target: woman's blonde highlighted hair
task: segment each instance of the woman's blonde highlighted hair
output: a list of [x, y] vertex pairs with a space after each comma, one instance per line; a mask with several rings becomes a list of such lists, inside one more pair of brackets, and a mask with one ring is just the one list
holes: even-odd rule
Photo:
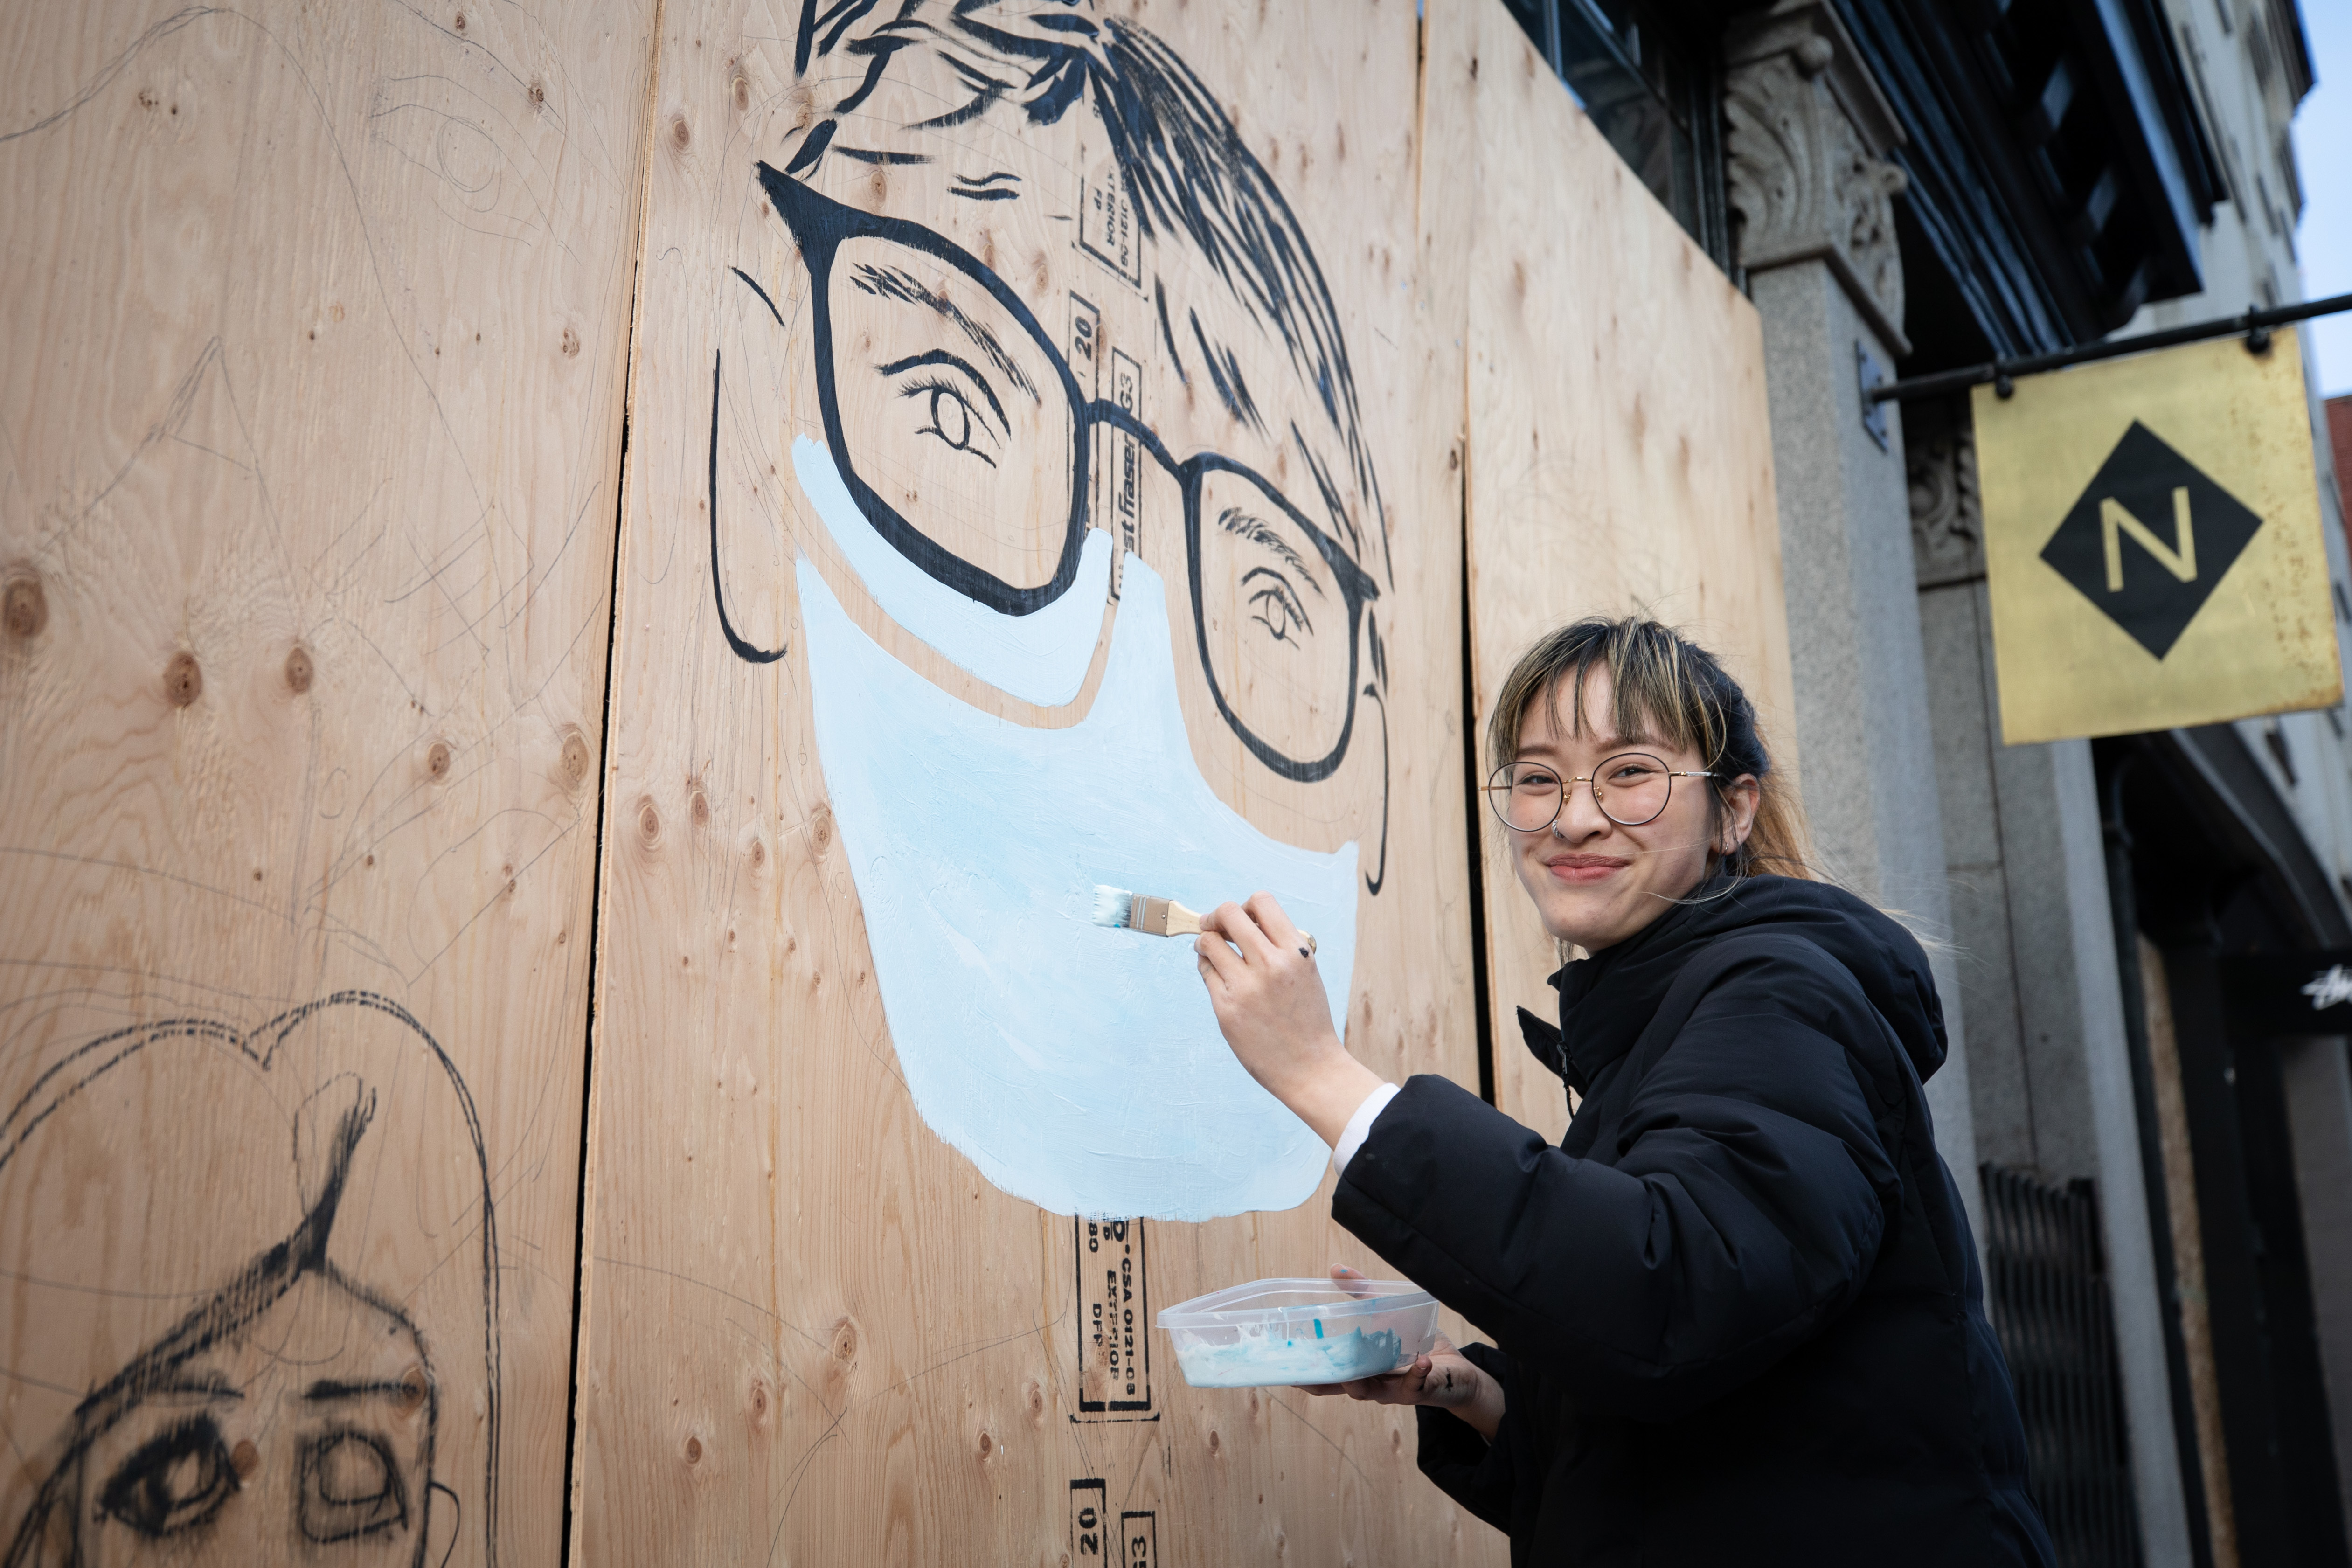
[[1492, 768], [1517, 760], [1524, 715], [1538, 699], [1550, 702], [1557, 725], [1566, 707], [1569, 732], [1582, 734], [1585, 721], [1582, 699], [1586, 678], [1597, 668], [1610, 674], [1612, 725], [1619, 735], [1687, 749], [1706, 760], [1717, 809], [1728, 808], [1727, 784], [1744, 774], [1755, 776], [1760, 793], [1752, 831], [1739, 848], [1721, 858], [1721, 869], [1739, 877], [1764, 873], [1811, 879], [1802, 813], [1774, 767], [1758, 725], [1753, 705], [1716, 658], [1664, 624], [1642, 616], [1583, 618], [1547, 635], [1517, 660], [1497, 694], [1487, 733]]

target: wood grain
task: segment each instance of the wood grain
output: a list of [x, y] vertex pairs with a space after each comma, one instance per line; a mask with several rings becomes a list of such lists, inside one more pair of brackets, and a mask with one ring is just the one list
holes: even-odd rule
[[[1466, 180], [1472, 240], [1458, 252], [1466, 272], [1468, 568], [1476, 713], [1483, 727], [1495, 692], [1517, 656], [1545, 632], [1586, 615], [1646, 613], [1675, 626], [1721, 658], [1755, 702], [1778, 765], [1795, 774], [1791, 685], [1759, 317], [1754, 310], [1615, 155], [1501, 7], [1475, 0], [1432, 0], [1432, 143], [1440, 110], [1464, 113], [1477, 174]], [[1559, 962], [1510, 867], [1499, 822], [1478, 807], [1497, 1105], [1556, 1141], [1569, 1116], [1560, 1084], [1521, 1047], [1516, 1008], [1556, 1018], [1557, 1000], [1544, 981]]]
[[[118, 1374], [220, 1377], [247, 1397], [193, 1402], [245, 1478], [205, 1529], [239, 1561], [276, 1562], [322, 1530], [461, 1563], [550, 1561], [561, 1537], [593, 858], [621, 408], [650, 37], [645, 11], [623, 2], [584, 17], [538, 5], [172, 7], [114, 0], [96, 6], [12, 6], [0, 27], [0, 284], [11, 304], [0, 395], [0, 565], [12, 611], [0, 647], [0, 1554], [9, 1563], [110, 1558], [138, 1500], [27, 1518], [76, 1483], [103, 1505], [127, 1442], [163, 1420], [152, 1400], [75, 1406]], [[309, 1352], [396, 1385], [349, 1417], [406, 1457], [430, 1425], [435, 1453], [361, 1513], [302, 1489], [323, 1448], [282, 1366]], [[320, 1267], [254, 1276], [320, 1201], [344, 1120], [360, 1130]], [[195, 1358], [141, 1363], [180, 1324]], [[173, 1486], [220, 1476], [210, 1453], [184, 1460]]]
[[[586, 1562], [1073, 1563], [1499, 1561], [1500, 1542], [1416, 1476], [1410, 1414], [1280, 1392], [1191, 1391], [1147, 1328], [1148, 1410], [1084, 1411], [1108, 1364], [1083, 1330], [1108, 1274], [1139, 1266], [1139, 1314], [1235, 1281], [1369, 1259], [1328, 1221], [1328, 1189], [1290, 1213], [1094, 1228], [1003, 1195], [922, 1123], [902, 1081], [814, 736], [791, 563], [806, 553], [866, 630], [928, 679], [1016, 723], [1066, 725], [1089, 710], [1101, 664], [1067, 710], [1036, 710], [981, 684], [887, 617], [862, 593], [791, 481], [790, 437], [824, 438], [810, 384], [803, 273], [761, 205], [752, 161], [781, 163], [842, 90], [837, 60], [794, 74], [797, 11], [673, 4], [667, 12], [633, 396], [596, 1062], [593, 1237], [583, 1367], [581, 1549]], [[1416, 227], [1416, 20], [1412, 5], [1383, 0], [1339, 27], [1302, 9], [1112, 8], [1156, 33], [1208, 84], [1293, 207], [1337, 301], [1387, 516], [1354, 496], [1387, 663], [1382, 700], [1340, 774], [1310, 785], [1253, 763], [1196, 682], [1182, 698], [1194, 759], [1227, 803], [1277, 837], [1323, 849], [1354, 838], [1381, 891], [1362, 896], [1349, 1043], [1381, 1071], [1475, 1077], [1461, 748], [1458, 429], [1419, 412], [1423, 386], [1460, 384], [1454, 331], [1431, 332]], [[1192, 356], [1189, 383], [1172, 373], [1150, 297], [1074, 242], [1066, 216], [1106, 153], [1100, 125], [1088, 110], [1015, 135], [987, 117], [959, 127], [961, 174], [1008, 168], [1051, 199], [979, 205], [926, 197], [922, 166], [877, 162], [816, 179], [835, 199], [924, 222], [992, 265], [1042, 321], [1062, 327], [1076, 292], [1099, 312], [1101, 354], [1139, 367], [1145, 418], [1175, 455], [1223, 451], [1310, 494], [1299, 458], [1227, 413]], [[1169, 584], [1180, 669], [1193, 669], [1180, 494], [1146, 473], [1135, 547]], [[718, 501], [728, 614], [747, 644], [789, 652], [761, 665], [732, 653], [713, 606], [705, 492], [715, 355], [751, 413], [730, 405]], [[905, 100], [886, 85], [848, 130], [868, 151], [907, 153]], [[1244, 371], [1268, 414], [1308, 423], [1286, 366], [1254, 361]], [[1382, 742], [1389, 764], [1386, 864], [1377, 845]], [[740, 266], [773, 297], [772, 319], [730, 275]], [[793, 329], [764, 350], [744, 318]], [[1016, 549], [988, 557], [1008, 572], [1040, 567]]]

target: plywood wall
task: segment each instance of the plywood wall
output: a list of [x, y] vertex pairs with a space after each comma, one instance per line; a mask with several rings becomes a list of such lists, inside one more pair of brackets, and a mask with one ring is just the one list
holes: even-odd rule
[[[1108, 830], [1080, 829], [1050, 942], [1086, 943], [1087, 882], [1223, 850], [1217, 812], [1238, 813], [1285, 853], [1353, 853], [1338, 925], [1354, 924], [1348, 1038], [1380, 1071], [1475, 1077], [1460, 749], [1459, 479], [1452, 401], [1424, 418], [1423, 388], [1459, 385], [1453, 334], [1432, 334], [1417, 232], [1416, 16], [1388, 0], [1337, 26], [1309, 9], [1107, 8], [1063, 55], [1010, 8], [984, 18], [1020, 35], [1006, 47], [939, 6], [822, 29], [798, 61], [799, 12], [675, 4], [665, 12], [622, 556], [583, 1384], [581, 1541], [586, 1561], [1017, 1563], [1495, 1561], [1499, 1542], [1415, 1476], [1410, 1415], [1295, 1393], [1190, 1390], [1147, 1324], [1160, 1307], [1236, 1281], [1364, 1258], [1330, 1223], [1319, 1144], [1283, 1209], [1195, 1222], [1139, 1216], [1202, 1198], [1181, 1171], [1140, 1193], [1109, 1166], [1186, 1148], [1198, 1099], [1150, 1089], [1158, 1053], [1215, 1045], [1206, 1015], [1098, 1040], [1139, 1087], [1074, 1086], [1110, 1160], [1075, 1163], [1070, 1198], [1008, 1192], [1034, 1166], [916, 1090], [940, 1054], [973, 1050], [1029, 980], [969, 961], [984, 930], [921, 938], [971, 1030], [940, 1029], [890, 971], [921, 910], [859, 893], [861, 759], [824, 725], [828, 647], [845, 616], [894, 668], [1004, 730], [1053, 732], [1152, 717], [1112, 678], [1110, 652], [1172, 670], [1181, 746], [1126, 787], [1186, 804], [1173, 821], [1103, 798]], [[918, 611], [823, 515], [805, 466], [820, 443], [963, 563], [1013, 586], [1051, 582], [1075, 465], [1062, 423], [1025, 438], [1012, 363], [1053, 402], [1055, 359], [1146, 430], [1097, 425], [1085, 517], [1120, 573], [1112, 589], [1085, 577], [1074, 697], [1032, 701]], [[844, 286], [856, 246], [994, 331], [1023, 502], [1004, 510], [951, 449], [892, 447], [895, 398], [850, 388], [948, 310]], [[1246, 466], [1296, 499], [1370, 586], [1353, 626], [1332, 564], [1297, 547], [1306, 673], [1265, 668], [1211, 511], [1195, 597], [1181, 466], [1203, 452]], [[1272, 237], [1226, 233], [1229, 283], [1201, 243], [1136, 210], [1109, 146], [1103, 94], [1128, 89], [1173, 135], [1187, 107], [1233, 115], [1239, 144], [1196, 147]], [[894, 706], [895, 768], [950, 775], [990, 814], [1020, 818], [1024, 785]], [[909, 227], [844, 243], [829, 295], [759, 166], [790, 187]], [[905, 843], [948, 900], [990, 890], [950, 801]], [[1203, 646], [1270, 749], [1317, 762], [1354, 710], [1347, 753], [1326, 777], [1287, 776], [1253, 753], [1202, 679]], [[829, 309], [841, 443], [825, 423], [815, 318]], [[1021, 817], [1023, 853], [1064, 857], [1070, 836]], [[999, 280], [1043, 335], [970, 270], [937, 265], [940, 241]], [[1339, 367], [1356, 444], [1321, 400], [1318, 374]], [[1069, 1137], [1065, 1124], [1021, 1121], [1017, 1095], [1001, 1141]], [[1191, 954], [1169, 942], [1142, 960], [1192, 987]], [[1285, 1152], [1242, 1142], [1222, 1152], [1227, 1176]], [[1203, 904], [1255, 883], [1149, 887]], [[949, 330], [931, 351], [982, 361], [971, 333]], [[1067, 981], [1087, 995], [1127, 983], [1109, 970]], [[1297, 241], [1312, 253], [1269, 269], [1263, 248]], [[913, 425], [941, 419], [935, 385]]]
[[[1432, 0], [1428, 91], [1431, 159], [1475, 174], [1426, 186], [1471, 241], [1459, 248], [1466, 340], [1467, 526], [1473, 671], [1480, 724], [1513, 661], [1543, 633], [1586, 615], [1644, 612], [1675, 626], [1719, 656], [1754, 700], [1779, 766], [1795, 770], [1792, 696], [1758, 313], [1618, 159], [1501, 7], [1477, 0]], [[1569, 1116], [1560, 1083], [1521, 1047], [1517, 1008], [1556, 1018], [1557, 999], [1544, 982], [1559, 960], [1512, 872], [1500, 824], [1481, 805], [1475, 814], [1481, 847], [1497, 1105], [1557, 1140]], [[1478, 773], [1488, 767], [1481, 730]]]
[[1499, 1102], [1554, 1132], [1565, 1109], [1517, 1048], [1511, 1007], [1546, 1002], [1547, 951], [1465, 787], [1486, 694], [1525, 641], [1586, 610], [1649, 606], [1726, 652], [1783, 735], [1789, 686], [1755, 315], [1622, 169], [1492, 0], [1259, 7], [636, 4], [172, 10], [117, 0], [0, 23], [0, 267], [12, 305], [0, 415], [0, 1563], [59, 1562], [198, 1529], [257, 1563], [335, 1537], [417, 1561], [867, 1563], [1501, 1562], [1502, 1542], [1417, 1478], [1409, 1415], [1284, 1391], [1192, 1391], [1148, 1325], [1160, 1306], [1242, 1279], [1370, 1260], [1331, 1224], [1321, 1146], [1247, 1086], [1206, 1026], [1185, 949], [1087, 923], [1094, 880], [1209, 903], [1269, 886], [1307, 916], [1349, 1047], [1382, 1074], [1479, 1078], [1472, 901], [1483, 899]]
[[559, 1553], [598, 788], [621, 416], [651, 7], [241, 5], [199, 10], [121, 3], [9, 8], [0, 37], [0, 289], [9, 302], [0, 397], [0, 1562], [95, 1562], [202, 1539], [231, 1561], [282, 1562], [306, 1540], [345, 1539], [413, 1562], [547, 1563]]

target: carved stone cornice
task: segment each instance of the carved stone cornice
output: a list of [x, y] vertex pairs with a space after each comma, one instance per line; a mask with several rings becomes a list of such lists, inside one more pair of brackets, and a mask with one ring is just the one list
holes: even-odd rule
[[1892, 201], [1906, 185], [1905, 172], [1884, 156], [1906, 139], [1899, 123], [1827, 0], [1783, 0], [1766, 12], [1736, 21], [1726, 36], [1727, 156], [1730, 205], [1738, 215], [1738, 260], [1752, 273], [1811, 259], [1828, 264], [1889, 352], [1900, 359], [1910, 352], [1902, 330], [1903, 282]]
[[1974, 580], [1985, 575], [1982, 516], [1972, 432], [1965, 426], [1924, 440], [1906, 442], [1908, 484], [1916, 586], [1924, 589]]

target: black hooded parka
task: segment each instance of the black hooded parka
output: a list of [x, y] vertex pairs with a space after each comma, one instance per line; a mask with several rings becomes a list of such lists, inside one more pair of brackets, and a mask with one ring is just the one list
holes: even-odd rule
[[1380, 1114], [1340, 1178], [1332, 1209], [1339, 1223], [1496, 1342], [1464, 1352], [1502, 1383], [1507, 1411], [1492, 1446], [1447, 1411], [1420, 1409], [1420, 1468], [1466, 1509], [1510, 1535], [1513, 1568], [1734, 1563], [1976, 1568], [2053, 1563], [2051, 1543], [2025, 1491], [2025, 1447], [2007, 1369], [1984, 1312], [1978, 1259], [1957, 1188], [1937, 1153], [1922, 1083], [1946, 1058], [1945, 1026], [1925, 953], [1904, 927], [1853, 896], [1821, 882], [1716, 879], [1629, 941], [1559, 971], [1559, 1029], [1520, 1012], [1530, 1049], [1584, 1098], [1558, 1149], [1443, 1077], [1415, 1076]]

